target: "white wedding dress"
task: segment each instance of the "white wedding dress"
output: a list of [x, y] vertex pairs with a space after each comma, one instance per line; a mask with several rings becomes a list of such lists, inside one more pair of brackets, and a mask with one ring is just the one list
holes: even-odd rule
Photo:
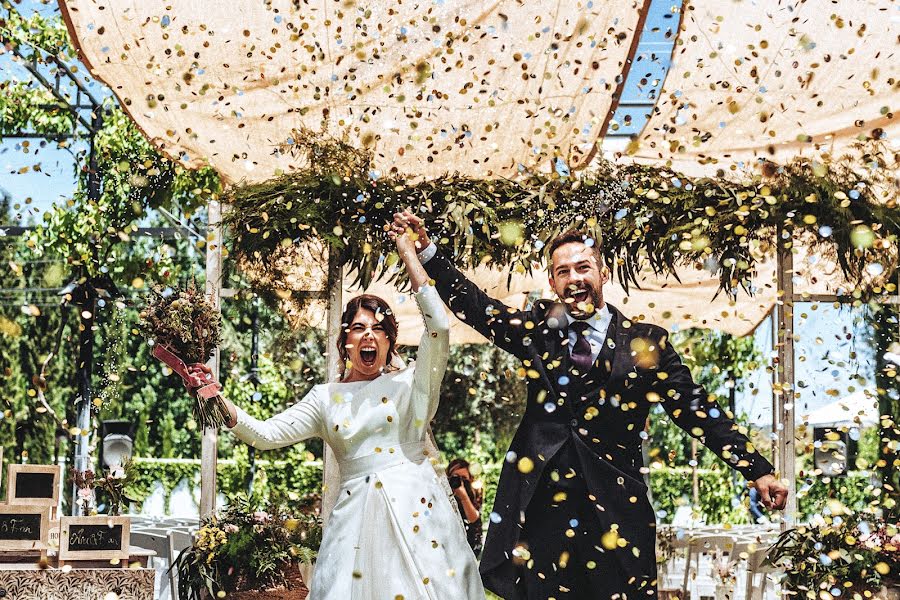
[[427, 428], [437, 409], [441, 382], [446, 368], [449, 349], [449, 325], [442, 301], [432, 286], [423, 286], [415, 296], [426, 324], [415, 361], [403, 369], [379, 376], [371, 381], [316, 385], [298, 404], [263, 422], [237, 408], [238, 420], [232, 431], [243, 441], [261, 450], [283, 447], [315, 436], [323, 438], [333, 451], [340, 465], [340, 487], [338, 498], [326, 526], [311, 587], [310, 600], [483, 600], [485, 595], [474, 554], [467, 543], [460, 515], [433, 466], [438, 458], [426, 445]]

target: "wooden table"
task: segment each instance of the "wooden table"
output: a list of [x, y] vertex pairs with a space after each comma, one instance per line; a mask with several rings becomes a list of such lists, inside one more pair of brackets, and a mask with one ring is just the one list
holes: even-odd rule
[[94, 563], [73, 563], [64, 568], [54, 568], [55, 557], [50, 557], [50, 567], [41, 569], [36, 562], [22, 562], [0, 563], [0, 600], [105, 600], [110, 592], [117, 594], [108, 598], [118, 600], [154, 600], [155, 569], [145, 568], [149, 558], [156, 554], [152, 551], [132, 546], [129, 564], [141, 566], [137, 568], [126, 568], [101, 561]]

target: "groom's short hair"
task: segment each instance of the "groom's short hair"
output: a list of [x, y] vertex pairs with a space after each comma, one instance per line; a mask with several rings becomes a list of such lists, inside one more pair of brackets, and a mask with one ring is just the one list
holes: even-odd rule
[[599, 241], [582, 230], [574, 229], [570, 229], [559, 234], [552, 239], [547, 246], [547, 268], [550, 269], [552, 275], [552, 257], [555, 251], [560, 247], [569, 243], [582, 243], [587, 244], [589, 239], [593, 241], [592, 249], [597, 261], [597, 265], [598, 269], [602, 269], [603, 263]]

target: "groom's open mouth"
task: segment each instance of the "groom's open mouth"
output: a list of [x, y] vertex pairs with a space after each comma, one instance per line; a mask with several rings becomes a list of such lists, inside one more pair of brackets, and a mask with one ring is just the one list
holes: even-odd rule
[[583, 303], [587, 303], [590, 298], [590, 294], [588, 289], [582, 288], [581, 289], [573, 290], [569, 292], [568, 296], [573, 302], [576, 306]]
[[360, 350], [360, 359], [363, 364], [367, 366], [373, 366], [377, 359], [377, 349], [373, 347], [361, 347]]

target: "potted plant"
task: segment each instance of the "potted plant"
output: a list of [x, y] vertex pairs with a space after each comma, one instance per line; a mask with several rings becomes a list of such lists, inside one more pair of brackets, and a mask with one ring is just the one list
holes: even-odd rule
[[207, 600], [226, 597], [233, 600], [303, 600], [308, 594], [304, 573], [313, 562], [321, 542], [322, 528], [321, 520], [315, 515], [302, 514], [294, 516], [288, 514], [281, 505], [273, 503], [265, 505], [256, 498], [240, 496], [228, 507], [218, 514], [204, 520], [192, 546], [181, 552], [172, 567], [178, 571], [179, 597], [188, 600]]
[[790, 594], [811, 600], [837, 598], [856, 600], [875, 598], [900, 599], [900, 527], [895, 517], [882, 517], [838, 509], [827, 515], [816, 515], [811, 524], [798, 526], [783, 532], [769, 550], [765, 563], [783, 571], [782, 584]]

